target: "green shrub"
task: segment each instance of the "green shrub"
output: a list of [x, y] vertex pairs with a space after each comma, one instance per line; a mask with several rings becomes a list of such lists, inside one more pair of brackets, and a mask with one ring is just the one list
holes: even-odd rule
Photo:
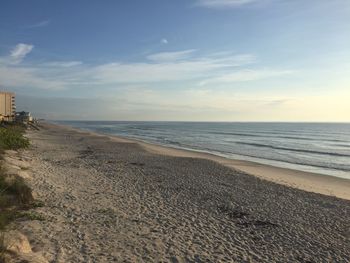
[[23, 130], [21, 127], [13, 126], [6, 126], [6, 128], [2, 127], [0, 129], [0, 149], [4, 149], [5, 150], [9, 149], [16, 150], [21, 148], [25, 148], [29, 146], [29, 140], [23, 136]]

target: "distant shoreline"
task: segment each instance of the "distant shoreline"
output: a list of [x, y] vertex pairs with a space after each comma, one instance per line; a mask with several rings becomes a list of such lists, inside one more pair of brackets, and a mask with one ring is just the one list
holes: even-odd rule
[[141, 122], [170, 123], [289, 123], [294, 124], [298, 123], [303, 124], [309, 124], [307, 123], [314, 124], [350, 124], [350, 122], [338, 122], [326, 121], [322, 122], [314, 121], [160, 121], [153, 121], [149, 120], [141, 121], [136, 120], [132, 121], [120, 120], [50, 120], [42, 119], [40, 120], [53, 123], [66, 122], [136, 122], [143, 123]]
[[345, 199], [350, 200], [350, 180], [329, 175], [320, 174], [292, 169], [273, 166], [250, 161], [231, 159], [208, 153], [198, 152], [194, 150], [179, 149], [168, 146], [159, 145], [137, 139], [133, 139], [120, 136], [94, 132], [73, 127], [68, 125], [55, 122], [54, 125], [60, 126], [65, 128], [74, 130], [81, 133], [85, 133], [98, 136], [104, 136], [118, 142], [135, 143], [140, 145], [147, 151], [162, 155], [180, 157], [185, 157], [207, 159], [211, 160], [231, 168], [237, 170], [250, 174], [269, 181], [295, 188], [310, 192], [313, 192]]

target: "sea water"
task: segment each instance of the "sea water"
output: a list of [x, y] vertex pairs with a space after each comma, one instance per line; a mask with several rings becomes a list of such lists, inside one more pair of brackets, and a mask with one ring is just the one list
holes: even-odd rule
[[281, 167], [335, 176], [350, 179], [350, 123], [248, 123], [234, 122], [230, 123], [218, 122], [140, 122], [118, 121], [59, 121], [59, 123], [94, 132], [131, 138], [175, 148], [186, 149], [213, 154], [233, 159], [246, 160]]

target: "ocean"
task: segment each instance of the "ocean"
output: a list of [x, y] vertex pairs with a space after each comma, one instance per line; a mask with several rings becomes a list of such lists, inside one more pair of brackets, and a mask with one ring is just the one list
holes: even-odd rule
[[140, 122], [118, 121], [55, 121], [59, 123], [94, 132], [131, 138], [170, 147], [204, 152], [233, 159], [253, 161], [259, 163], [328, 175], [350, 179], [350, 123], [251, 123], [235, 122], [229, 123], [219, 122], [215, 123], [211, 122]]

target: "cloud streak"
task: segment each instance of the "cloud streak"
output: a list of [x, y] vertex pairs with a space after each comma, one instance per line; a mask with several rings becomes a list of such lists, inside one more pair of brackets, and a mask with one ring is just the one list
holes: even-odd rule
[[245, 5], [251, 4], [255, 2], [257, 2], [257, 0], [197, 0], [196, 5], [208, 8], [225, 8], [229, 7], [233, 8], [238, 7]]
[[[57, 90], [69, 90], [89, 88], [96, 88], [94, 89], [127, 85], [175, 85], [180, 87], [184, 85], [198, 86], [213, 85], [219, 83], [231, 83], [239, 81], [249, 81], [272, 77], [278, 77], [288, 73], [288, 72], [276, 70], [247, 70], [243, 68], [258, 61], [253, 54], [234, 54], [226, 52], [201, 55], [194, 49], [183, 50], [172, 52], [164, 52], [152, 54], [145, 57], [142, 62], [115, 62], [93, 65], [84, 63], [80, 61], [52, 61], [41, 63], [24, 64], [19, 63], [33, 50], [33, 45], [23, 44], [18, 44], [11, 52], [10, 56], [11, 60], [4, 63], [0, 64], [0, 77], [2, 84], [11, 87], [32, 89]], [[0, 58], [0, 60], [7, 61], [5, 59]]]
[[279, 70], [263, 69], [259, 69], [257, 70], [241, 70], [225, 74], [224, 74], [220, 76], [205, 80], [201, 82], [200, 81], [200, 85], [205, 85], [223, 83], [245, 82], [250, 81], [254, 81], [269, 78], [275, 77], [279, 77], [292, 74], [294, 72], [290, 70]]
[[10, 56], [12, 60], [12, 62], [16, 64], [21, 62], [27, 55], [28, 54], [31, 52], [34, 47], [35, 46], [31, 45], [20, 43], [15, 46], [11, 52]]
[[195, 49], [191, 49], [189, 50], [180, 51], [174, 52], [165, 52], [152, 54], [148, 56], [147, 55], [147, 59], [157, 62], [163, 62], [179, 60], [188, 58], [192, 53], [196, 51]]
[[[193, 51], [186, 50], [186, 51], [162, 53], [154, 55], [153, 59], [156, 63], [111, 63], [98, 66], [93, 69], [95, 78], [100, 82], [119, 83], [149, 83], [171, 81], [179, 81], [200, 79], [206, 76], [210, 76], [224, 69], [230, 69], [253, 63], [255, 60], [255, 56], [251, 55], [241, 55], [219, 56], [212, 57], [208, 56], [185, 59], [185, 56], [193, 52]], [[180, 57], [184, 59], [179, 60]]]
[[45, 27], [49, 25], [50, 24], [50, 20], [42, 20], [44, 21], [40, 21], [40, 22], [29, 25], [23, 26], [23, 28], [29, 28], [27, 29], [38, 28]]
[[8, 67], [0, 66], [0, 74], [1, 84], [7, 87], [13, 87], [25, 89], [34, 88], [44, 89], [51, 90], [55, 90], [64, 89], [68, 84], [63, 80], [59, 78], [55, 78], [47, 76], [41, 76], [40, 72], [38, 69], [22, 67]]
[[48, 62], [44, 64], [45, 66], [52, 67], [59, 67], [68, 68], [82, 65], [84, 63], [80, 61], [54, 61], [52, 62]]

